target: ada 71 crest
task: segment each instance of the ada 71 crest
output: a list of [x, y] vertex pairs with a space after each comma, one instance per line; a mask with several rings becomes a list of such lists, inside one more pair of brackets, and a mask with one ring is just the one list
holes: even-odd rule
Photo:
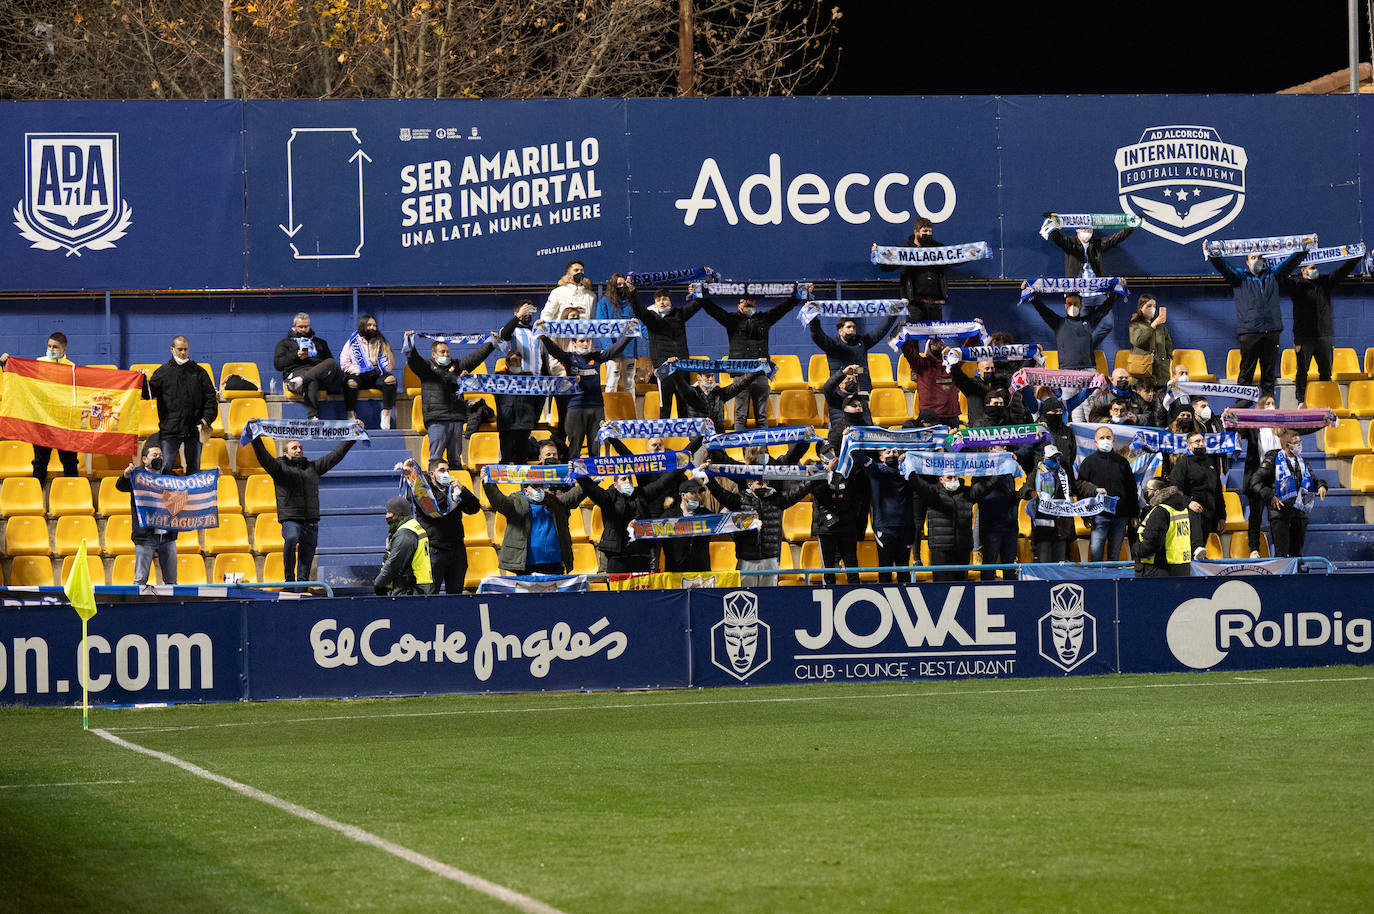
[[30, 133], [25, 135], [25, 197], [13, 211], [16, 227], [33, 248], [48, 251], [62, 250], [80, 257], [80, 249], [99, 250], [108, 249], [127, 232], [133, 211], [120, 196], [118, 133]]

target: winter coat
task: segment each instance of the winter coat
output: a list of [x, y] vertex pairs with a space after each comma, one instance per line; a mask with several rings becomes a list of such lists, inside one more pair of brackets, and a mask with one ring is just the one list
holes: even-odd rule
[[655, 368], [671, 357], [688, 358], [690, 354], [687, 341], [686, 324], [702, 307], [704, 300], [700, 298], [689, 301], [681, 308], [671, 308], [666, 315], [660, 315], [650, 308], [640, 305], [637, 292], [631, 294], [631, 305], [635, 315], [643, 324], [648, 332], [650, 361]]
[[1118, 497], [1115, 517], [1136, 518], [1139, 513], [1139, 498], [1134, 474], [1127, 459], [1114, 451], [1104, 452], [1095, 452], [1083, 459], [1078, 469], [1078, 480], [1105, 490], [1106, 495]]
[[1219, 476], [1212, 456], [1197, 457], [1189, 453], [1178, 456], [1170, 474], [1170, 482], [1188, 497], [1190, 501], [1196, 501], [1202, 508], [1204, 514], [1215, 517], [1219, 507]]
[[830, 336], [823, 331], [819, 317], [809, 323], [809, 333], [814, 343], [826, 354], [828, 370], [832, 375], [849, 365], [858, 365], [861, 370], [858, 376], [859, 390], [872, 391], [872, 380], [868, 370], [868, 351], [887, 337], [898, 317], [894, 316], [884, 324], [881, 330], [859, 335], [853, 343], [846, 343], [843, 339]]
[[[424, 529], [429, 537], [429, 546], [431, 553], [438, 551], [453, 552], [465, 549], [465, 540], [463, 516], [481, 512], [481, 504], [475, 495], [466, 488], [460, 488], [457, 497], [457, 505], [449, 512], [440, 516], [432, 517], [419, 510], [418, 504], [412, 499], [412, 506], [415, 510], [415, 518]], [[443, 504], [448, 504], [449, 493], [434, 492], [436, 499], [442, 499]]]
[[1304, 251], [1296, 251], [1275, 267], [1266, 267], [1257, 276], [1248, 270], [1238, 271], [1221, 257], [1210, 257], [1209, 261], [1232, 288], [1236, 315], [1236, 334], [1277, 332], [1282, 329], [1279, 292], [1279, 284], [1288, 277], [1306, 255]]
[[1157, 390], [1162, 390], [1170, 379], [1173, 348], [1171, 334], [1166, 323], [1155, 327], [1141, 317], [1137, 316], [1130, 321], [1128, 328], [1133, 354], [1141, 354], [1148, 353], [1154, 355], [1151, 378]]
[[[947, 266], [911, 266], [879, 265], [880, 270], [887, 272], [900, 269], [899, 277], [902, 297], [908, 300], [911, 319], [919, 320], [926, 319], [910, 307], [916, 302], [945, 302], [948, 297]], [[915, 236], [910, 234], [903, 243], [907, 247], [917, 247]], [[932, 237], [928, 246], [941, 246], [941, 243]]]
[[971, 487], [961, 483], [958, 489], [951, 493], [939, 482], [932, 484], [914, 473], [908, 480], [926, 503], [927, 542], [932, 553], [963, 553], [971, 550], [973, 542], [973, 505], [991, 485], [981, 478]]
[[1292, 302], [1292, 331], [1295, 340], [1330, 339], [1334, 337], [1331, 296], [1333, 287], [1347, 277], [1360, 262], [1360, 257], [1344, 261], [1334, 272], [1309, 280], [1298, 275], [1290, 275], [1280, 280], [1280, 290], [1290, 295]]
[[[595, 319], [599, 321], [604, 320], [630, 320], [636, 317], [629, 298], [622, 298], [617, 306], [608, 296], [604, 295], [598, 300], [595, 311]], [[638, 355], [638, 336], [632, 336], [620, 354], [620, 358], [636, 359]], [[616, 342], [616, 337], [602, 337], [597, 340], [597, 347], [603, 349], [608, 348]]]
[[737, 560], [756, 561], [780, 558], [783, 537], [782, 516], [785, 509], [800, 500], [806, 493], [806, 487], [798, 486], [789, 491], [774, 489], [769, 495], [759, 496], [745, 489], [733, 493], [724, 489], [715, 478], [709, 478], [707, 484], [709, 489], [719, 502], [729, 510], [755, 510], [762, 525], [759, 530], [732, 534], [736, 547]]
[[[507, 496], [494, 483], [483, 483], [483, 489], [493, 510], [507, 517], [507, 525], [498, 554], [498, 564], [501, 569], [521, 575], [526, 571], [532, 510], [531, 504], [522, 491]], [[585, 499], [580, 485], [575, 485], [564, 492], [549, 491], [541, 505], [550, 511], [557, 535], [564, 569], [573, 568], [573, 554], [568, 515]]]
[[278, 518], [280, 522], [292, 521], [304, 523], [318, 523], [320, 517], [319, 496], [319, 479], [342, 460], [356, 442], [352, 440], [342, 441], [325, 456], [313, 461], [303, 458], [276, 458], [268, 451], [260, 438], [253, 438], [252, 445], [259, 462], [274, 481]]
[[1063, 369], [1082, 370], [1095, 370], [1095, 358], [1094, 351], [1106, 336], [1106, 331], [1100, 328], [1100, 324], [1114, 306], [1119, 297], [1116, 293], [1109, 293], [1105, 301], [1093, 307], [1085, 306], [1078, 317], [1069, 317], [1066, 313], [1053, 311], [1042, 302], [1038, 294], [1031, 294], [1030, 302], [1055, 335], [1059, 367]]
[[[286, 337], [279, 341], [274, 350], [274, 368], [285, 375], [313, 367], [328, 359], [332, 359], [333, 355], [327, 342], [312, 331], [305, 334], [297, 334], [293, 329], [288, 331]], [[298, 341], [302, 338], [309, 338], [313, 343], [317, 354], [300, 360], [298, 353], [301, 347]]]
[[426, 424], [438, 422], [453, 422], [466, 423], [468, 410], [467, 402], [458, 386], [460, 375], [473, 369], [482, 364], [496, 346], [489, 341], [469, 354], [453, 361], [447, 366], [440, 366], [433, 359], [425, 360], [416, 349], [409, 353], [407, 363], [421, 383], [422, 416]]
[[794, 296], [766, 311], [758, 310], [748, 316], [737, 310], [733, 312], [727, 311], [708, 298], [702, 298], [703, 306], [709, 315], [726, 329], [729, 348], [728, 357], [732, 359], [765, 359], [769, 357], [769, 333], [773, 325], [800, 304], [803, 299]]
[[1065, 252], [1065, 277], [1075, 278], [1082, 276], [1084, 264], [1089, 264], [1095, 277], [1104, 277], [1102, 254], [1123, 242], [1133, 233], [1134, 228], [1128, 227], [1105, 237], [1094, 235], [1085, 247], [1078, 239], [1076, 232], [1068, 234], [1059, 229], [1053, 229], [1048, 238]]
[[870, 481], [873, 518], [872, 526], [875, 531], [894, 531], [908, 538], [914, 537], [916, 528], [913, 510], [913, 495], [911, 487], [898, 468], [892, 468], [872, 458], [865, 458], [862, 465]]
[[213, 423], [218, 415], [218, 402], [215, 386], [205, 368], [195, 361], [178, 364], [172, 359], [154, 371], [148, 382], [149, 391], [157, 403], [159, 426], [159, 434], [164, 437], [179, 438], [196, 434], [200, 422]]
[[613, 487], [602, 487], [592, 476], [581, 479], [581, 486], [585, 495], [601, 508], [603, 530], [598, 546], [605, 554], [617, 556], [648, 554], [651, 547], [651, 540], [641, 539], [631, 542], [627, 528], [632, 520], [659, 517], [659, 507], [665, 494], [670, 491], [675, 491], [685, 475], [680, 471], [662, 474], [647, 485], [639, 486], [628, 497]]

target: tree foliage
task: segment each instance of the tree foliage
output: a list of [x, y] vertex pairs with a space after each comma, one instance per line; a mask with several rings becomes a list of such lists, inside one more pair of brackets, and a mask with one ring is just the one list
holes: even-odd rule
[[[235, 0], [232, 11], [234, 93], [237, 97], [260, 98], [669, 96], [678, 94], [678, 0], [482, 0]], [[0, 5], [0, 96], [21, 99], [106, 98], [214, 98], [223, 97], [221, 4], [178, 0], [8, 0]], [[693, 35], [697, 95], [784, 95], [824, 88], [836, 60], [839, 8], [811, 0], [696, 0]]]

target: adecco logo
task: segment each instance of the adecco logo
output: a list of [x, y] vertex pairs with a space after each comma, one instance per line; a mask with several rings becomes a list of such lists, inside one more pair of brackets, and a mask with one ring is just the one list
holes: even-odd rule
[[1261, 598], [1251, 585], [1239, 580], [1230, 580], [1221, 584], [1210, 598], [1194, 598], [1179, 605], [1170, 616], [1166, 631], [1168, 647], [1179, 662], [1194, 669], [1209, 669], [1221, 663], [1233, 649], [1265, 649], [1279, 647], [1314, 647], [1328, 644], [1344, 648], [1352, 654], [1363, 654], [1371, 649], [1371, 620], [1367, 618], [1345, 619], [1342, 610], [1329, 613], [1313, 611], [1283, 613], [1278, 619], [1261, 619]]

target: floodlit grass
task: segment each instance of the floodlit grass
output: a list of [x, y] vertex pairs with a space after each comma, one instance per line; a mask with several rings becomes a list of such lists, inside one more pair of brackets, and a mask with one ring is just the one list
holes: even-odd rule
[[[1258, 673], [735, 689], [662, 693], [531, 695], [225, 705], [92, 713], [92, 725], [274, 794], [570, 912], [797, 911], [1354, 911], [1374, 909], [1374, 740], [1370, 733], [1374, 681], [1359, 667]], [[0, 710], [0, 909], [19, 911], [512, 910], [501, 903], [376, 850], [80, 730], [80, 711]]]

